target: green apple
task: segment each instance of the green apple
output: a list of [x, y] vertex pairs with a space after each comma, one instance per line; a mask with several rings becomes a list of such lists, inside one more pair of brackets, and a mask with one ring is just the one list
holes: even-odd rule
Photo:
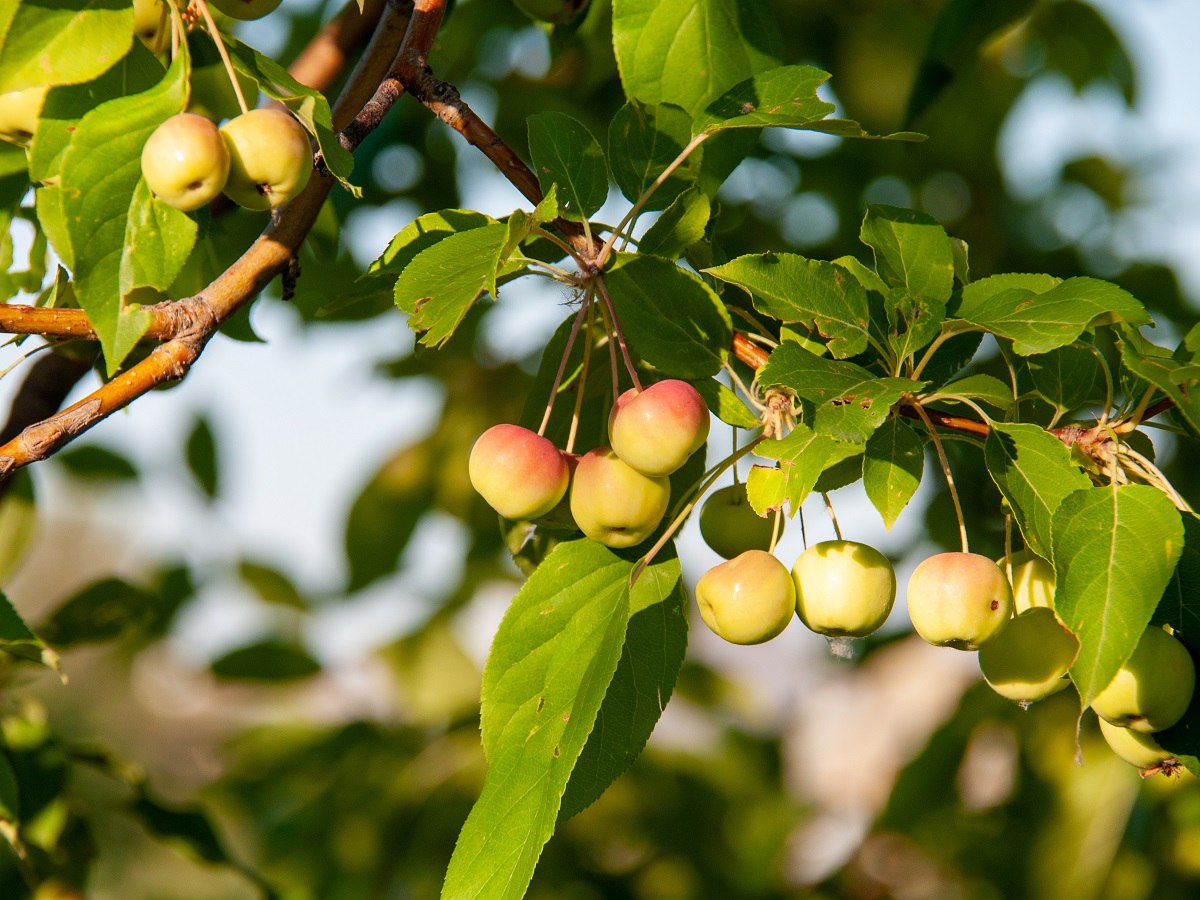
[[152, 192], [165, 203], [179, 210], [191, 211], [206, 205], [222, 192], [229, 174], [230, 160], [226, 146], [215, 124], [203, 117], [192, 113], [180, 113], [164, 121], [151, 135], [144, 146], [141, 157], [142, 174]]
[[1162, 748], [1154, 738], [1149, 734], [1114, 725], [1102, 718], [1099, 721], [1100, 731], [1110, 748], [1119, 758], [1141, 770], [1158, 768], [1175, 757]]
[[0, 140], [27, 147], [36, 131], [42, 105], [49, 88], [48, 86], [38, 86], [0, 94]]
[[973, 553], [947, 552], [934, 555], [918, 565], [909, 580], [907, 600], [909, 615], [916, 632], [929, 643], [965, 650], [976, 650], [1010, 619], [1013, 604], [1011, 588], [1003, 571], [990, 559]]
[[567, 24], [580, 17], [586, 10], [591, 0], [514, 0], [515, 5], [533, 19], [554, 24]]
[[524, 521], [540, 517], [552, 511], [567, 492], [569, 477], [568, 462], [551, 441], [527, 429], [512, 424], [500, 424], [486, 430], [474, 443], [467, 463], [470, 483], [492, 508], [505, 518]]
[[585, 454], [577, 464], [570, 488], [570, 509], [575, 522], [588, 538], [614, 548], [626, 548], [641, 543], [655, 530], [666, 512], [670, 494], [670, 484], [668, 478], [646, 476], [626, 464], [608, 447], [599, 447]]
[[1077, 638], [1060, 623], [1052, 610], [1044, 607], [1033, 607], [1021, 612], [979, 649], [978, 661], [985, 680], [1001, 696], [1022, 703], [1034, 702], [1068, 687], [1067, 673], [1077, 656], [1079, 645]]
[[892, 608], [896, 591], [895, 573], [888, 559], [871, 546], [851, 541], [831, 540], [812, 545], [798, 557], [792, 570], [796, 591], [796, 610], [801, 621], [812, 631], [833, 637], [861, 637], [876, 631], [887, 618]]
[[730, 559], [749, 549], [769, 550], [774, 529], [774, 517], [759, 517], [748, 501], [745, 484], [736, 484], [723, 487], [715, 491], [705, 500], [699, 515], [699, 527], [703, 538], [710, 548], [726, 559]]
[[220, 130], [228, 148], [231, 162], [225, 193], [238, 205], [254, 210], [267, 210], [280, 206], [298, 194], [305, 187], [313, 168], [313, 157], [308, 135], [292, 115], [277, 108], [253, 109], [230, 120]]
[[207, 0], [211, 5], [230, 17], [241, 20], [254, 20], [264, 17], [276, 9], [280, 4], [282, 0]]
[[[1011, 554], [1011, 580], [1015, 612], [1019, 614], [1032, 607], [1044, 607], [1054, 609], [1055, 574], [1051, 564], [1027, 549]], [[1004, 570], [1006, 561], [1002, 558], [996, 561]]]
[[762, 550], [750, 550], [714, 567], [700, 577], [696, 587], [696, 599], [703, 621], [715, 634], [735, 644], [757, 644], [773, 638], [783, 631], [791, 619], [795, 608], [795, 591], [791, 576], [786, 567], [772, 555]]
[[709, 430], [709, 412], [702, 398], [693, 386], [684, 381], [669, 379], [654, 384], [640, 391], [631, 389], [620, 396], [614, 405], [609, 420], [610, 445], [622, 460], [643, 474], [653, 476], [668, 475], [680, 468], [692, 454], [705, 444]]
[[1195, 684], [1195, 667], [1189, 651], [1180, 641], [1158, 626], [1149, 626], [1143, 633], [1129, 660], [1119, 669], [1115, 677], [1091, 702], [1092, 709], [1111, 724], [1146, 733], [1156, 732], [1175, 724], [1188, 708]]

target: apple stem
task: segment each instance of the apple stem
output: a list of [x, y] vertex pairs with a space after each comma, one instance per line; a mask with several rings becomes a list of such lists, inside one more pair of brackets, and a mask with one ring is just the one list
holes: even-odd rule
[[805, 519], [803, 509], [801, 508], [796, 511], [800, 526], [802, 543], [802, 548], [807, 551], [808, 548]]
[[592, 304], [588, 302], [584, 304], [587, 310], [587, 324], [580, 375], [577, 381], [575, 403], [573, 409], [570, 428], [565, 449], [567, 453], [573, 452], [579, 424], [586, 386], [593, 342], [593, 317]]
[[843, 538], [835, 511], [834, 510], [829, 494], [826, 492], [821, 492], [822, 497], [828, 514], [831, 520], [832, 524], [837, 540], [841, 541]]
[[920, 402], [915, 400], [912, 405], [926, 427], [929, 433], [940, 463], [954, 507], [959, 528], [962, 553], [969, 553], [968, 535], [962, 510], [950, 467], [941, 441], [931, 420]]
[[612, 401], [614, 406], [621, 392], [619, 378], [620, 365], [617, 358], [617, 347], [607, 310], [602, 302], [599, 306], [601, 320], [605, 331], [606, 341], [609, 352], [611, 377], [612, 381]]
[[193, 0], [205, 21], [207, 30], [216, 47], [231, 83], [239, 106], [244, 115], [248, 111], [248, 107], [238, 79], [234, 70], [223, 40], [220, 35], [218, 28], [205, 0]]
[[[736, 454], [738, 447], [738, 428], [732, 425], [731, 431], [732, 452]], [[734, 485], [739, 484], [739, 471], [736, 462], [732, 467], [732, 476]]]
[[1004, 516], [1004, 543], [1005, 565], [1006, 576], [1011, 586], [1013, 578], [1012, 551], [1012, 518], [1011, 514], [1006, 512]]
[[636, 390], [640, 393], [643, 388], [630, 356], [625, 338], [622, 331], [613, 301], [608, 290], [602, 274], [596, 274], [595, 282], [601, 298], [607, 309], [612, 330], [616, 338], [627, 371]]
[[543, 417], [537, 433], [544, 437], [550, 420], [554, 404], [570, 355], [591, 301], [591, 293], [589, 292], [584, 299], [574, 321], [553, 382], [549, 394]]

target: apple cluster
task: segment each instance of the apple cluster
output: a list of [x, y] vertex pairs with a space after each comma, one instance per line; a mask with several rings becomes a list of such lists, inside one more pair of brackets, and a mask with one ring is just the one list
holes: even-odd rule
[[550, 440], [526, 428], [510, 424], [496, 425], [484, 432], [472, 447], [468, 466], [471, 485], [503, 518], [522, 521], [566, 518], [560, 507], [565, 498], [571, 520], [590, 539], [619, 550], [641, 544], [657, 529], [666, 512], [670, 496], [669, 476], [707, 442], [710, 415], [700, 394], [687, 382], [672, 379], [624, 392], [614, 404], [608, 423], [609, 445], [597, 447], [580, 456], [561, 450]]

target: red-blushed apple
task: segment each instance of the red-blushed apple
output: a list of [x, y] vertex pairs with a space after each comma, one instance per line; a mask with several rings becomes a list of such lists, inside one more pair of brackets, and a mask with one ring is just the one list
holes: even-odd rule
[[1103, 719], [1114, 725], [1145, 733], [1160, 731], [1176, 723], [1188, 708], [1194, 688], [1196, 667], [1185, 645], [1162, 628], [1153, 625], [1146, 628], [1128, 661], [1119, 669], [1115, 677], [1092, 701], [1091, 708]]
[[515, 520], [530, 520], [549, 513], [564, 496], [568, 488], [569, 470], [567, 461], [551, 441], [527, 429], [512, 424], [499, 424], [488, 429], [476, 441], [469, 456], [468, 469], [471, 484], [492, 508], [505, 518]]
[[653, 476], [668, 475], [680, 468], [692, 454], [705, 444], [709, 430], [709, 412], [702, 398], [693, 386], [684, 381], [670, 379], [653, 384], [641, 391], [631, 389], [620, 396], [614, 405], [609, 420], [610, 443], [615, 453], [626, 463], [643, 474]]
[[723, 487], [715, 491], [705, 500], [700, 512], [699, 527], [703, 538], [710, 548], [726, 559], [730, 559], [749, 549], [769, 550], [774, 528], [774, 516], [759, 517], [748, 501], [745, 484], [735, 484]]
[[812, 545], [798, 557], [792, 570], [796, 591], [796, 610], [801, 621], [812, 631], [832, 637], [861, 637], [876, 631], [887, 618], [892, 608], [896, 591], [895, 573], [888, 559], [871, 546], [851, 541], [831, 540]]
[[1000, 632], [980, 647], [978, 658], [981, 671], [988, 685], [1000, 695], [1017, 702], [1028, 703], [1044, 698], [1066, 688], [1069, 684], [1067, 673], [1077, 656], [1079, 645], [1078, 639], [1058, 621], [1052, 609], [1034, 606], [1019, 614], [1002, 628]]
[[1107, 744], [1116, 756], [1141, 770], [1156, 769], [1175, 758], [1160, 746], [1152, 735], [1114, 725], [1101, 718], [1099, 722], [1100, 731]]
[[[1019, 614], [1032, 607], [1054, 608], [1055, 575], [1052, 565], [1041, 557], [1026, 549], [1011, 554], [1011, 580], [1015, 612]], [[1005, 560], [1002, 558], [996, 561], [1005, 570]]]
[[234, 118], [221, 127], [220, 131], [228, 147], [231, 166], [224, 192], [237, 204], [247, 209], [263, 211], [278, 207], [298, 194], [306, 184], [313, 169], [313, 157], [308, 134], [291, 114], [275, 108], [253, 109]]
[[1011, 588], [1005, 574], [995, 562], [978, 554], [959, 552], [944, 552], [926, 559], [916, 567], [909, 581], [907, 601], [910, 619], [917, 633], [931, 644], [965, 650], [976, 650], [1007, 623], [1011, 615], [1013, 602]]
[[786, 567], [771, 554], [760, 550], [750, 550], [714, 567], [700, 577], [696, 587], [696, 599], [703, 621], [717, 635], [735, 644], [758, 644], [775, 637], [784, 630], [792, 618], [795, 607], [795, 591], [791, 576]]
[[261, 18], [273, 11], [280, 5], [281, 0], [207, 0], [211, 5], [230, 17], [241, 20], [253, 20]]
[[656, 528], [666, 512], [670, 494], [669, 480], [665, 477], [646, 476], [626, 464], [608, 447], [598, 447], [580, 458], [571, 481], [570, 510], [577, 525], [588, 538], [616, 549], [631, 547], [644, 541]]
[[26, 147], [31, 141], [36, 131], [42, 106], [49, 88], [45, 86], [38, 86], [0, 94], [0, 140]]
[[190, 113], [181, 113], [167, 119], [152, 133], [143, 148], [141, 159], [142, 174], [152, 192], [165, 203], [179, 210], [192, 211], [207, 204], [222, 192], [229, 174], [230, 160], [226, 145], [214, 123], [204, 117]]

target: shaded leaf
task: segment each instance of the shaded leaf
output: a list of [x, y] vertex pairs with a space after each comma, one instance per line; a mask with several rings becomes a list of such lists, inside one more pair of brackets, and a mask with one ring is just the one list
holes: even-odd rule
[[704, 237], [711, 213], [711, 200], [698, 189], [689, 189], [680, 195], [646, 231], [638, 242], [638, 253], [654, 255], [673, 260], [683, 256], [689, 247]]
[[898, 516], [914, 495], [922, 478], [925, 454], [923, 441], [914, 428], [899, 417], [892, 417], [871, 435], [866, 444], [862, 470], [864, 486], [867, 497], [881, 514], [886, 528], [890, 530]]
[[266, 682], [291, 681], [308, 677], [321, 671], [320, 663], [316, 660], [300, 645], [285, 641], [268, 640], [233, 650], [213, 662], [210, 667], [213, 674], [221, 679]]
[[748, 429], [754, 428], [761, 424], [757, 413], [749, 408], [736, 393], [724, 384], [714, 379], [699, 379], [692, 383], [704, 400], [708, 409], [722, 421], [732, 426]]
[[73, 476], [88, 480], [121, 482], [122, 481], [136, 481], [139, 476], [137, 469], [125, 456], [111, 449], [95, 444], [71, 446], [55, 456], [56, 460], [68, 470]]
[[[608, 131], [608, 160], [615, 181], [624, 196], [635, 203], [675, 159], [691, 139], [691, 117], [680, 107], [670, 104], [651, 105], [630, 99], [613, 117]], [[703, 151], [698, 149], [660, 185], [642, 207], [648, 211], [664, 209], [695, 182]]]
[[207, 498], [214, 499], [218, 492], [220, 482], [216, 441], [210, 423], [206, 417], [198, 416], [188, 434], [185, 444], [185, 456], [188, 469]]
[[[824, 471], [840, 461], [862, 453], [862, 444], [844, 442], [813, 431], [800, 422], [784, 439], [762, 441], [754, 452], [763, 458], [779, 460], [778, 472], [782, 475], [782, 498], [788, 503], [790, 516], [796, 514]], [[774, 493], [779, 489], [778, 477], [759, 474], [753, 490], [748, 489], [752, 505], [760, 516], [779, 505]], [[755, 481], [755, 473], [761, 466], [751, 469], [751, 480]]]
[[596, 139], [584, 125], [570, 116], [556, 112], [541, 112], [527, 117], [530, 152], [534, 169], [544, 193], [548, 193], [552, 185], [557, 185], [564, 217], [577, 220], [591, 216], [606, 201], [608, 190], [608, 170], [603, 151]]

